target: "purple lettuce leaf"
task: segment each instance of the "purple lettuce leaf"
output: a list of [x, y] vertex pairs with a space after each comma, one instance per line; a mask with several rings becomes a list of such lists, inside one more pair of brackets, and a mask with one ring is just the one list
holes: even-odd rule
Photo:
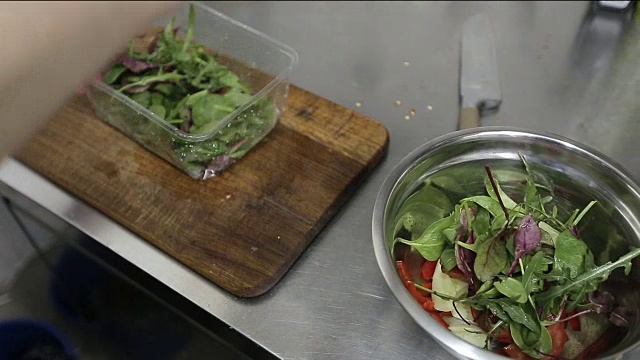
[[541, 239], [541, 231], [531, 215], [526, 215], [515, 232], [515, 258], [506, 276], [510, 276], [516, 268], [519, 262], [519, 259], [535, 250], [539, 246]]
[[213, 158], [206, 167], [204, 172], [203, 179], [208, 179], [208, 178], [220, 175], [225, 169], [236, 161], [236, 159], [225, 154]]
[[[475, 252], [465, 248], [456, 244], [455, 247], [456, 252], [455, 256], [457, 265], [465, 277], [470, 286], [470, 295], [473, 295], [477, 289], [477, 282], [473, 270], [473, 266], [476, 256]], [[467, 244], [474, 244], [475, 240], [473, 231], [471, 231], [466, 241]]]
[[573, 235], [577, 238], [580, 238], [579, 232], [576, 226], [571, 226], [568, 228]]
[[[163, 80], [152, 80], [145, 83], [147, 84], [133, 86], [126, 88], [123, 91], [131, 94], [138, 93], [146, 91], [151, 90], [156, 86], [163, 83], [170, 83], [173, 81]], [[126, 83], [126, 82], [122, 84], [123, 87], [129, 84]]]
[[155, 64], [146, 62], [141, 60], [137, 60], [128, 56], [123, 54], [118, 57], [118, 61], [120, 61], [127, 69], [136, 74], [141, 73], [149, 69], [156, 68], [160, 67], [160, 64]]
[[148, 91], [151, 86], [154, 83], [148, 83], [150, 84], [135, 86], [133, 86], [125, 89], [124, 92], [131, 93], [129, 94], [134, 94], [143, 92]]
[[[476, 254], [475, 252], [465, 248], [456, 244], [454, 245], [456, 264], [467, 280], [470, 286], [470, 292], [475, 294], [477, 282], [473, 270], [473, 265], [475, 260]], [[460, 218], [460, 227], [455, 241], [460, 241], [462, 237], [466, 234], [469, 229], [469, 223], [465, 209], [461, 209]], [[475, 237], [472, 229], [465, 242], [470, 245], [475, 243]], [[475, 208], [468, 208], [470, 216], [475, 216], [476, 212], [477, 212]]]

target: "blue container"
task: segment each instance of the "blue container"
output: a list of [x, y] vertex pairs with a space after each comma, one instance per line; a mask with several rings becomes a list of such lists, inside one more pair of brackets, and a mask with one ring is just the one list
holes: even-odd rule
[[43, 360], [47, 359], [64, 360], [77, 360], [74, 348], [61, 332], [52, 326], [46, 323], [27, 319], [16, 319], [0, 322], [0, 360]]

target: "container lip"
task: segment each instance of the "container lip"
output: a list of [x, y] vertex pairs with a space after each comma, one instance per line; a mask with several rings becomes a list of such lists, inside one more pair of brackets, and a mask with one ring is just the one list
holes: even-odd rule
[[241, 113], [261, 99], [278, 85], [286, 80], [291, 72], [298, 62], [298, 54], [293, 48], [272, 37], [261, 32], [226, 15], [198, 1], [188, 1], [188, 3], [225, 21], [273, 45], [275, 49], [289, 58], [289, 65], [281, 71], [266, 85], [257, 92], [251, 96], [250, 100], [239, 107], [220, 121], [218, 125], [208, 132], [199, 134], [189, 134], [173, 126], [146, 108], [142, 106], [124, 94], [116, 90], [112, 87], [101, 80], [93, 80], [91, 84], [114, 97], [143, 115], [179, 139], [191, 142], [207, 140], [224, 127], [240, 115]]
[[[390, 196], [404, 177], [435, 149], [463, 139], [478, 139], [501, 135], [511, 137], [526, 136], [561, 144], [570, 151], [578, 153], [588, 157], [611, 172], [613, 176], [617, 176], [635, 192], [635, 196], [640, 197], [640, 187], [630, 174], [618, 163], [607, 156], [592, 148], [565, 137], [549, 133], [514, 127], [491, 126], [466, 130], [461, 130], [440, 136], [420, 146], [405, 156], [387, 176], [380, 189], [374, 204], [372, 220], [372, 234], [374, 253], [380, 270], [389, 288], [396, 299], [412, 318], [417, 323], [447, 351], [456, 356], [476, 360], [486, 359], [491, 360], [499, 360], [508, 358], [475, 346], [459, 338], [448, 330], [443, 328], [422, 309], [413, 299], [402, 283], [394, 268], [394, 262], [387, 248], [384, 236], [385, 232], [384, 217], [388, 209]], [[637, 348], [640, 344], [633, 344], [603, 359], [613, 359], [622, 354]]]

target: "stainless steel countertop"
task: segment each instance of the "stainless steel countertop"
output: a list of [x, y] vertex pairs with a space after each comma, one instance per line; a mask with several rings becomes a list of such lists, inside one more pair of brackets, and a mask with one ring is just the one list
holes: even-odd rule
[[[253, 3], [213, 2], [215, 8], [296, 48], [301, 59], [291, 78], [292, 83], [381, 121], [389, 130], [391, 139], [388, 157], [330, 223], [272, 292], [256, 299], [238, 299], [216, 287], [144, 241], [11, 158], [0, 165], [0, 182], [59, 216], [283, 359], [448, 359], [452, 358], [415, 324], [390, 293], [377, 266], [371, 242], [371, 218], [374, 201], [384, 178], [401, 158], [427, 140], [455, 130], [458, 111], [458, 64], [460, 27], [466, 18], [479, 11], [487, 11], [494, 21], [499, 72], [505, 100], [499, 113], [482, 121], [484, 125], [510, 125], [553, 132], [586, 143], [619, 161], [635, 176], [640, 176], [640, 141], [636, 141], [640, 128], [640, 32], [637, 25], [622, 30], [621, 22], [610, 16], [584, 22], [587, 2], [443, 2]], [[414, 108], [417, 116], [405, 121], [410, 108]]]

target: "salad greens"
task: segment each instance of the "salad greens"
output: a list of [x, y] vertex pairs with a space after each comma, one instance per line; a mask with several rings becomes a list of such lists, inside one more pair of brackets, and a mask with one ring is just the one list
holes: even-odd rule
[[617, 259], [597, 266], [592, 252], [580, 233], [581, 222], [597, 202], [592, 201], [584, 209], [575, 211], [566, 219], [560, 218], [551, 187], [546, 181], [537, 182], [525, 158], [521, 156], [524, 172], [522, 198], [513, 199], [503, 190], [490, 168], [486, 165], [485, 194], [465, 197], [454, 205], [449, 201], [447, 185], [452, 185], [452, 192], [460, 193], [463, 189], [450, 178], [441, 177], [435, 182], [430, 179], [402, 205], [395, 221], [392, 252], [404, 246], [406, 254], [419, 254], [422, 258], [422, 277], [416, 280], [405, 274], [413, 272], [399, 259], [398, 266], [405, 284], [423, 307], [453, 332], [472, 343], [517, 358], [550, 358], [560, 356], [567, 341], [566, 323], [579, 324], [579, 317], [599, 314], [616, 326], [628, 326], [638, 320], [610, 293], [600, 287], [616, 269], [623, 269], [625, 276], [629, 274], [632, 260], [640, 255], [640, 248], [631, 247], [628, 252]]
[[[196, 135], [207, 134], [219, 127], [224, 119], [249, 103], [252, 98], [251, 88], [205, 47], [193, 41], [195, 34], [195, 16], [193, 4], [189, 11], [189, 26], [184, 36], [178, 35], [179, 28], [175, 26], [175, 18], [162, 30], [154, 31], [132, 40], [126, 53], [121, 54], [103, 76], [104, 82], [130, 98], [162, 119], [171, 126], [185, 134]], [[277, 115], [273, 101], [267, 98], [263, 98], [240, 113], [238, 117], [218, 131], [215, 135], [204, 140], [185, 141], [177, 137], [172, 137], [172, 145], [179, 162], [187, 169], [199, 173], [220, 171], [242, 156], [273, 127]]]

